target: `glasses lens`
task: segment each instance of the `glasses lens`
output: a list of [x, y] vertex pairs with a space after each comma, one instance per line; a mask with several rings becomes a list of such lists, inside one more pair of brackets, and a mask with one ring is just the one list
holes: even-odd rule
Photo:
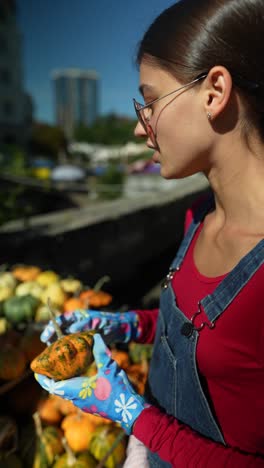
[[142, 112], [144, 116], [145, 121], [148, 122], [151, 120], [152, 116], [152, 109], [149, 107], [147, 107], [143, 109]]
[[145, 131], [147, 132], [147, 120], [145, 119], [144, 112], [143, 110], [138, 110], [138, 112], [137, 113], [139, 122], [141, 123]]
[[134, 105], [137, 117], [154, 146], [156, 146], [157, 142], [156, 141], [155, 135], [151, 126], [149, 122], [151, 118], [152, 114], [152, 111], [149, 107], [142, 109], [143, 106], [136, 101], [134, 99]]
[[157, 144], [155, 135], [153, 130], [150, 124], [148, 123], [146, 126], [146, 132], [152, 143], [156, 148], [157, 146]]

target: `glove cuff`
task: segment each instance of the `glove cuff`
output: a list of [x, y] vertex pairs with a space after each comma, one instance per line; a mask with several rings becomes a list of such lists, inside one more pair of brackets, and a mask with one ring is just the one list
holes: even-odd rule
[[[123, 411], [121, 425], [124, 430], [128, 435], [132, 434], [133, 430], [133, 427], [137, 419], [145, 408], [147, 408], [150, 406], [144, 399], [144, 398], [137, 394], [136, 398], [132, 402], [133, 398], [130, 398], [127, 403], [128, 403], [126, 407], [123, 408]], [[137, 406], [136, 410], [133, 411], [133, 417], [131, 418], [132, 414], [130, 413], [130, 409], [134, 408], [134, 406]]]

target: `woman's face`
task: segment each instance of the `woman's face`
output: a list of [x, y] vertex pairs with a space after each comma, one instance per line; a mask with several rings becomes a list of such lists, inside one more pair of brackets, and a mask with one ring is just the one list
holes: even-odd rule
[[[203, 81], [200, 82], [164, 98], [155, 103], [151, 107], [151, 118], [149, 122], [156, 136], [157, 145], [156, 149], [140, 123], [138, 123], [135, 129], [135, 135], [141, 137], [146, 138], [148, 146], [154, 149], [153, 162], [160, 163], [161, 169], [161, 175], [168, 179], [185, 177], [207, 169], [207, 155], [210, 142], [209, 133], [210, 126], [204, 109], [201, 88]], [[161, 97], [187, 83], [180, 83], [170, 74], [164, 70], [143, 61], [140, 67], [140, 85], [144, 99], [145, 104]]]

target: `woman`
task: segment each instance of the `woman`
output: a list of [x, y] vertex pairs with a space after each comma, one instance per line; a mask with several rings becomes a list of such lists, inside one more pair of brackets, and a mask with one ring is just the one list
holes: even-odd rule
[[[65, 396], [85, 411], [100, 413], [121, 423], [126, 431], [135, 435], [148, 449], [148, 458], [150, 467], [264, 467], [264, 341], [264, 304], [263, 299], [264, 265], [264, 68], [261, 38], [264, 34], [264, 12], [262, 0], [182, 0], [164, 11], [149, 28], [139, 45], [140, 88], [146, 104], [134, 103], [139, 122], [135, 131], [155, 152], [153, 158], [161, 166], [161, 175], [167, 179], [184, 177], [200, 172], [205, 174], [212, 190], [212, 196], [197, 203], [188, 214], [185, 237], [164, 283], [161, 295], [160, 311], [130, 311], [124, 314], [104, 314], [89, 310], [86, 318], [76, 312], [66, 324], [67, 332], [88, 328], [102, 328], [106, 342], [135, 340], [142, 343], [155, 342], [149, 377], [149, 391], [144, 399], [135, 393], [124, 374], [113, 362], [100, 335], [95, 335], [94, 355], [99, 368], [96, 386], [105, 378], [111, 390], [102, 401], [93, 395], [85, 399], [80, 397], [80, 387], [87, 385], [82, 377], [58, 383]], [[55, 384], [40, 376], [36, 376], [45, 389], [56, 392]], [[51, 325], [43, 333], [43, 340], [50, 342], [53, 331]]]

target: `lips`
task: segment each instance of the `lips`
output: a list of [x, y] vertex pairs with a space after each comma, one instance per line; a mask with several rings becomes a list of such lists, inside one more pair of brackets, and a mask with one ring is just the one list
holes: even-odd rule
[[152, 156], [152, 160], [154, 163], [158, 163], [160, 164], [159, 156], [159, 152], [157, 151], [156, 150]]

